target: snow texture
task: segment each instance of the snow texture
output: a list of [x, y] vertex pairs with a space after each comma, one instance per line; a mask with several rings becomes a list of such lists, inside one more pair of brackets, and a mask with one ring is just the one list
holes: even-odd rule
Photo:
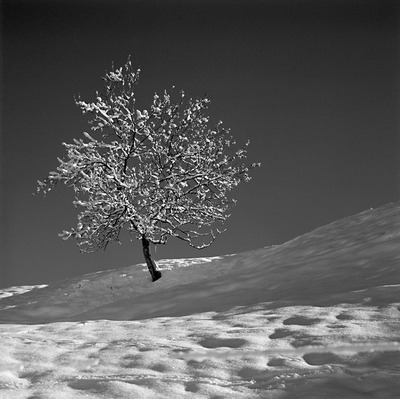
[[295, 398], [398, 398], [400, 390], [400, 267], [400, 204], [396, 203], [363, 212], [320, 228], [284, 244], [243, 253], [210, 258], [160, 260], [158, 264], [163, 273], [162, 279], [152, 283], [144, 264], [89, 274], [47, 285], [14, 287], [0, 291], [0, 398], [113, 398]]

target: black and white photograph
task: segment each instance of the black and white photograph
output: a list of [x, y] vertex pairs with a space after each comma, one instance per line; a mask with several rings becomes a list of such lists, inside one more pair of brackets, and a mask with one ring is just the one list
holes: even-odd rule
[[0, 399], [365, 399], [396, 399], [400, 397], [400, 2], [393, 0], [0, 0], [0, 122]]

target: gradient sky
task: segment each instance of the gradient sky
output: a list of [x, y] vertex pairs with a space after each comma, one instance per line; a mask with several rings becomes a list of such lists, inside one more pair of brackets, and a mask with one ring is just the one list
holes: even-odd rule
[[32, 196], [38, 179], [42, 179], [57, 166], [57, 157], [65, 154], [61, 142], [70, 142], [89, 129], [86, 118], [74, 104], [74, 95], [80, 94], [84, 100], [93, 100], [95, 91], [102, 88], [101, 78], [112, 63], [121, 66], [130, 54], [142, 71], [138, 92], [138, 105], [147, 109], [155, 91], [160, 92], [174, 85], [194, 98], [207, 94], [211, 101], [210, 114], [215, 122], [221, 118], [240, 144], [250, 139], [249, 162], [262, 161], [262, 167], [256, 170], [250, 183], [244, 183], [233, 193], [238, 203], [226, 225], [227, 230], [209, 249], [198, 251], [173, 238], [167, 245], [153, 250], [154, 259], [223, 255], [282, 243], [337, 219], [374, 207], [399, 200], [400, 19], [398, 1], [370, 0], [315, 1], [295, 0], [258, 1], [244, 0], [185, 1], [171, 0], [122, 1], [82, 0], [35, 1], [3, 0], [1, 12], [2, 41], [1, 124], [1, 243], [0, 286], [44, 283], [79, 274], [125, 266], [143, 261], [140, 243], [126, 240], [97, 254], [80, 254], [74, 241], [61, 241], [57, 233], [76, 224], [76, 211], [72, 204], [73, 192], [60, 187], [44, 198]]

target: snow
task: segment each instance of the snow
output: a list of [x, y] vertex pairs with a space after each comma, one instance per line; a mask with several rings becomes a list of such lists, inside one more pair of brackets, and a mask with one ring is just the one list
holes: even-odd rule
[[144, 264], [89, 274], [47, 285], [11, 287], [0, 292], [0, 398], [113, 398], [283, 398], [399, 398], [400, 389], [400, 204], [395, 203], [339, 220], [281, 245], [241, 253], [210, 258], [158, 260], [163, 277], [153, 284]]

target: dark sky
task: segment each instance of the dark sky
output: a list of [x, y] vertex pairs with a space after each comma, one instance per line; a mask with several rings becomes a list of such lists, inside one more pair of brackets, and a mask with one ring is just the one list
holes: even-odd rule
[[249, 0], [177, 1], [114, 1], [88, 0], [28, 1], [1, 1], [2, 76], [1, 93], [1, 251], [0, 286], [44, 283], [71, 276], [143, 262], [140, 243], [124, 241], [122, 247], [117, 244], [98, 254], [80, 254], [74, 241], [62, 241], [56, 234], [76, 224], [76, 211], [72, 204], [73, 192], [60, 187], [45, 198], [32, 196], [38, 179], [42, 179], [57, 166], [57, 156], [63, 156], [62, 141], [70, 142], [89, 129], [86, 118], [74, 104], [74, 95], [80, 94], [84, 100], [94, 100], [95, 90], [101, 90], [101, 77], [111, 64], [122, 65], [130, 53], [142, 71], [137, 103], [143, 108], [149, 107], [153, 94], [175, 86], [193, 97], [206, 95], [211, 99], [210, 114], [215, 122], [221, 118], [240, 144], [250, 139], [249, 162], [262, 161], [262, 167], [255, 171], [251, 182], [242, 184], [233, 195], [239, 201], [226, 225], [227, 230], [208, 250], [198, 251], [172, 238], [165, 247], [157, 247], [155, 259], [223, 255], [281, 243], [337, 219], [374, 207], [399, 200], [400, 23], [398, 2], [379, 0], [306, 1], [300, 0], [253, 1]]

